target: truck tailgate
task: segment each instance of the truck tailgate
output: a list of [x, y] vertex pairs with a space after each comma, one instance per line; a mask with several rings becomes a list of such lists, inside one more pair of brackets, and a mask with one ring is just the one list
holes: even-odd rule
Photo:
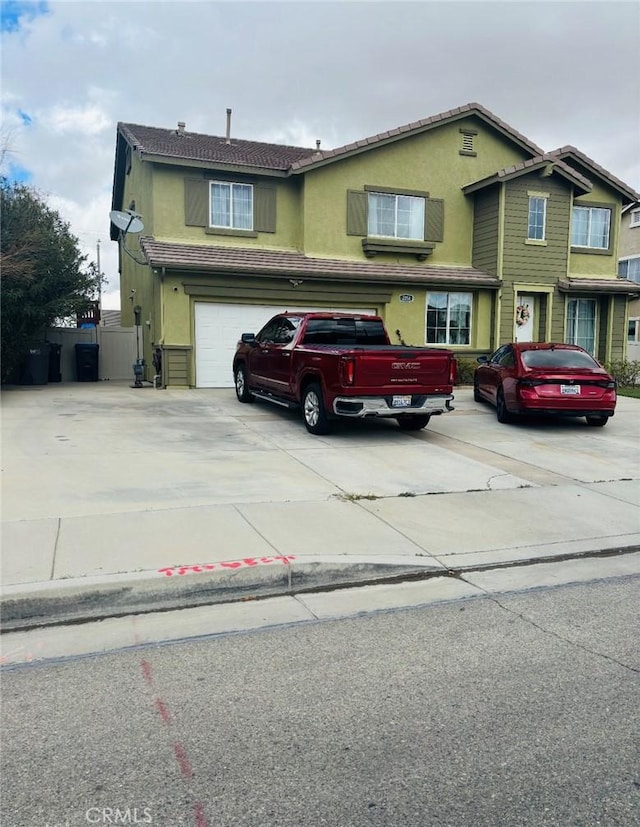
[[392, 395], [399, 392], [410, 393], [429, 391], [433, 393], [444, 392], [451, 392], [453, 378], [451, 374], [452, 354], [448, 351], [433, 349], [422, 349], [400, 348], [392, 346], [369, 347], [362, 353], [354, 352], [355, 362], [354, 389], [365, 391], [369, 388], [383, 389]]

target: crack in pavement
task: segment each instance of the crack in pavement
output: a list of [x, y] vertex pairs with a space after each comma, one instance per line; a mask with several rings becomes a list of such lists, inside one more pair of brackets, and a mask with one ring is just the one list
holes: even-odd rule
[[583, 651], [591, 655], [604, 659], [633, 673], [640, 674], [640, 668], [625, 663], [607, 654], [601, 652], [552, 630], [546, 628], [524, 614], [505, 605], [493, 594], [483, 587], [460, 575], [459, 579], [463, 581], [472, 587], [480, 590], [490, 600], [503, 610], [516, 617], [541, 632], [560, 641]]

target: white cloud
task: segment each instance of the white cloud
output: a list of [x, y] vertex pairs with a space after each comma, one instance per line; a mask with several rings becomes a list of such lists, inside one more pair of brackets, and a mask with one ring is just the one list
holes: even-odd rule
[[[108, 225], [117, 121], [172, 127], [181, 119], [190, 130], [225, 135], [227, 106], [233, 108], [232, 135], [241, 138], [314, 146], [318, 138], [326, 150], [476, 100], [546, 150], [572, 143], [630, 186], [640, 190], [640, 155], [637, 138], [640, 115], [640, 78], [628, 56], [640, 53], [640, 5], [627, 2], [416, 2], [157, 2], [54, 2], [46, 14], [34, 19], [20, 32], [3, 34], [3, 124], [14, 124], [15, 161], [31, 171], [35, 187], [58, 198], [80, 239], [92, 232], [87, 244], [93, 251], [98, 237], [104, 238], [104, 268], [115, 285], [118, 271], [109, 258]], [[25, 126], [18, 110], [34, 119]]]
[[76, 107], [62, 105], [54, 106], [51, 110], [42, 114], [40, 118], [44, 125], [49, 127], [54, 132], [60, 134], [70, 133], [84, 135], [96, 135], [105, 130], [111, 125], [111, 121], [107, 114], [94, 104]]

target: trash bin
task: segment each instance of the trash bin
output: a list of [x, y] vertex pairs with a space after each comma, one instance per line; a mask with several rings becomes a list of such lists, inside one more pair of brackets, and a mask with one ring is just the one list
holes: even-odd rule
[[26, 385], [43, 385], [48, 383], [49, 365], [49, 342], [42, 342], [29, 346], [23, 367], [21, 377], [21, 384]]
[[61, 372], [61, 352], [62, 346], [57, 343], [50, 343], [48, 373], [48, 382], [61, 382], [62, 377]]
[[76, 380], [80, 382], [99, 381], [99, 345], [92, 343], [77, 343], [75, 346], [76, 368]]

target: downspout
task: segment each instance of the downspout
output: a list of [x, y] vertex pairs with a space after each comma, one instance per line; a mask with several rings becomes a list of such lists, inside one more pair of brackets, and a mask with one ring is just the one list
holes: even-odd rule
[[[502, 183], [499, 190], [498, 233], [497, 268], [496, 274], [501, 283], [503, 280], [504, 254], [504, 233], [505, 211], [505, 185]], [[496, 294], [496, 310], [494, 323], [493, 348], [494, 351], [500, 344], [501, 311], [502, 307], [503, 289], [501, 285]]]

